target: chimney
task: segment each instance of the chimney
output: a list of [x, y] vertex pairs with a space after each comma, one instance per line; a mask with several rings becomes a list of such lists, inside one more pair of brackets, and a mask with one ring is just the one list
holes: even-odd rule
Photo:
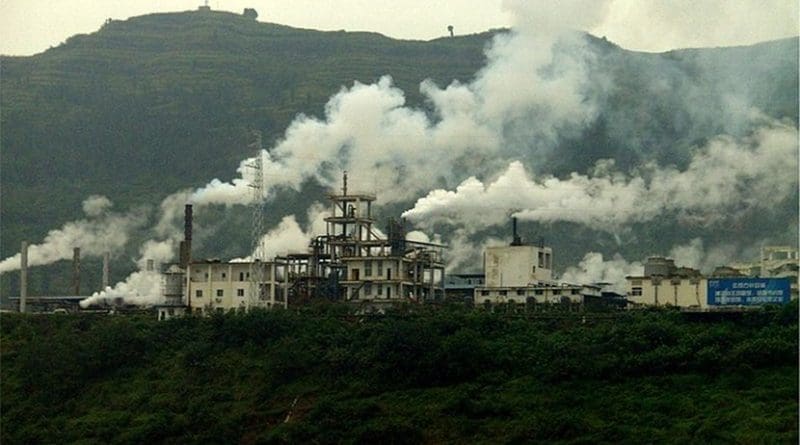
[[181, 262], [182, 267], [185, 268], [192, 262], [192, 242], [193, 220], [193, 210], [191, 204], [185, 205], [184, 238], [184, 245], [182, 253]]
[[102, 290], [105, 290], [109, 285], [110, 258], [110, 253], [106, 251], [103, 255], [102, 283]]
[[73, 283], [74, 295], [80, 295], [80, 248], [76, 246], [73, 250]]
[[517, 219], [516, 217], [512, 217], [512, 227], [513, 239], [511, 245], [512, 246], [518, 246], [522, 245], [522, 241], [518, 234], [517, 229]]
[[22, 240], [20, 254], [20, 291], [19, 312], [23, 313], [26, 312], [27, 288], [27, 278], [28, 256], [28, 243]]

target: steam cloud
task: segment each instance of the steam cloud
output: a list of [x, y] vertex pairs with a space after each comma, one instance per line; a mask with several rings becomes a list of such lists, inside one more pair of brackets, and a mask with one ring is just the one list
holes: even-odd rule
[[767, 208], [796, 191], [798, 129], [786, 123], [773, 122], [741, 140], [721, 135], [698, 151], [686, 171], [649, 165], [641, 168], [637, 176], [630, 176], [614, 170], [613, 161], [599, 162], [592, 176], [573, 173], [566, 179], [551, 177], [536, 178], [529, 175], [521, 163], [515, 161], [495, 180], [486, 184], [473, 177], [461, 183], [454, 191], [434, 190], [402, 215], [423, 226], [441, 223], [464, 226], [472, 229], [505, 223], [509, 212], [522, 219], [543, 222], [568, 221], [611, 232], [630, 223], [649, 221], [667, 212], [678, 212], [685, 217], [703, 220], [708, 225], [719, 219], [724, 210], [734, 209], [738, 211], [754, 208]]
[[[132, 232], [146, 224], [147, 220], [145, 213], [139, 209], [125, 214], [110, 211], [112, 204], [110, 200], [103, 196], [92, 195], [83, 202], [83, 210], [87, 217], [80, 220], [69, 222], [59, 229], [52, 230], [47, 234], [42, 243], [29, 246], [28, 257], [28, 266], [35, 266], [47, 265], [58, 261], [72, 258], [74, 247], [80, 247], [82, 256], [100, 256], [107, 252], [114, 254], [120, 253], [127, 243]], [[0, 261], [0, 274], [20, 269], [20, 253]]]

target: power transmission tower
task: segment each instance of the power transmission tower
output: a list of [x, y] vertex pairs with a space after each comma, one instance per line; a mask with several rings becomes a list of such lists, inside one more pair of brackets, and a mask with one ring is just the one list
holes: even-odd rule
[[262, 147], [262, 136], [260, 131], [254, 130], [255, 142], [249, 146], [257, 151], [254, 162], [247, 166], [252, 169], [252, 180], [250, 184], [253, 194], [252, 205], [252, 218], [251, 241], [252, 260], [250, 273], [251, 289], [248, 300], [248, 307], [262, 306], [266, 297], [265, 292], [266, 284], [266, 255], [265, 246], [261, 241], [264, 231], [265, 224], [266, 206], [263, 173], [264, 154]]

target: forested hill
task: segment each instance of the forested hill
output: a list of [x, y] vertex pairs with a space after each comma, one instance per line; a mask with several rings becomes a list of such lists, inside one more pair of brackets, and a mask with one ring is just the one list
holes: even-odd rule
[[259, 22], [226, 12], [188, 12], [142, 16], [125, 21], [112, 21], [92, 35], [75, 35], [62, 45], [32, 57], [2, 57], [2, 115], [3, 257], [16, 250], [20, 238], [40, 239], [48, 230], [80, 215], [80, 202], [91, 193], [100, 193], [125, 206], [139, 202], [156, 203], [168, 193], [182, 187], [202, 185], [212, 177], [231, 177], [239, 161], [253, 150], [247, 148], [253, 129], [261, 130], [268, 141], [278, 136], [298, 112], [319, 113], [330, 95], [355, 81], [372, 82], [389, 73], [413, 102], [419, 102], [419, 83], [427, 77], [447, 85], [453, 79], [469, 80], [484, 62], [483, 48], [491, 34], [434, 40], [430, 42], [393, 40], [375, 33], [318, 32]]
[[[242, 159], [252, 154], [253, 130], [261, 131], [266, 148], [279, 138], [297, 113], [321, 116], [328, 97], [356, 81], [371, 82], [388, 73], [413, 107], [427, 107], [418, 85], [427, 78], [444, 87], [454, 80], [469, 82], [486, 63], [485, 49], [497, 31], [425, 41], [399, 41], [374, 33], [322, 32], [260, 22], [232, 13], [198, 11], [151, 15], [106, 23], [97, 33], [73, 36], [61, 45], [31, 57], [2, 57], [0, 104], [2, 191], [0, 254], [5, 258], [17, 251], [21, 239], [39, 243], [49, 230], [82, 216], [81, 201], [91, 194], [106, 194], [121, 211], [140, 204], [157, 205], [163, 197], [179, 189], [202, 186], [214, 177], [229, 180]], [[627, 51], [607, 41], [589, 36], [590, 47], [598, 55], [595, 68], [610, 87], [597, 101], [603, 110], [582, 136], [564, 142], [548, 161], [536, 167], [557, 175], [590, 169], [599, 158], [615, 158], [623, 169], [651, 160], [666, 165], [683, 165], [694, 146], [723, 131], [721, 119], [707, 117], [730, 109], [726, 98], [735, 97], [775, 118], [797, 120], [797, 38], [738, 48], [680, 50], [656, 55]], [[553, 246], [574, 256], [564, 257], [559, 267], [575, 263], [586, 243], [576, 238], [573, 243]], [[243, 237], [223, 241], [239, 256], [248, 244], [249, 228], [242, 228]], [[41, 281], [49, 276], [31, 279], [34, 293], [52, 291]], [[133, 264], [112, 269], [112, 280], [120, 280]], [[135, 257], [138, 246], [131, 242], [125, 257]], [[275, 221], [289, 212], [285, 208], [273, 210]], [[686, 111], [691, 101], [701, 112]], [[769, 221], [751, 225], [763, 228]], [[670, 235], [658, 237], [668, 243]]]

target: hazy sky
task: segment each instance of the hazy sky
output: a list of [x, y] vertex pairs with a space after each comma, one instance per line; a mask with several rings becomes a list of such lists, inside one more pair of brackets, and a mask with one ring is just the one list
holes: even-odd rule
[[[647, 51], [662, 51], [684, 47], [725, 46], [745, 44], [798, 35], [798, 0], [609, 0], [610, 4], [604, 20], [595, 29], [587, 30], [599, 36], [604, 36], [626, 48]], [[453, 25], [457, 34], [467, 34], [511, 25], [511, 17], [503, 7], [504, 0], [208, 0], [212, 9], [240, 12], [246, 7], [256, 8], [260, 21], [273, 22], [297, 27], [327, 30], [374, 31], [396, 38], [427, 40], [445, 35], [448, 25]], [[30, 55], [58, 45], [72, 34], [96, 32], [106, 18], [121, 19], [154, 12], [194, 10], [203, 0], [0, 0], [0, 54]], [[558, 0], [541, 1], [543, 7]]]

